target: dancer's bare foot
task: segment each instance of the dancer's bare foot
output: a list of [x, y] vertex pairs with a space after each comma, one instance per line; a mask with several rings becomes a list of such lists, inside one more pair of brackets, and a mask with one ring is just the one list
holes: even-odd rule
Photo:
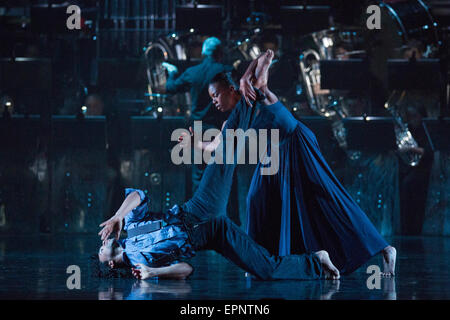
[[336, 280], [340, 278], [340, 275], [338, 269], [332, 264], [331, 260], [327, 251], [323, 250], [317, 252], [315, 252], [322, 266], [325, 276], [326, 279], [329, 279]]
[[274, 53], [272, 50], [268, 49], [265, 53], [261, 55], [258, 59], [257, 65], [255, 71], [255, 76], [256, 80], [253, 86], [259, 89], [267, 86], [269, 73], [268, 71], [274, 57]]
[[156, 276], [154, 270], [154, 268], [151, 268], [143, 264], [138, 264], [136, 265], [140, 268], [132, 268], [132, 272], [133, 276], [140, 280], [144, 280]]
[[390, 277], [395, 276], [395, 272], [396, 254], [396, 250], [393, 246], [389, 246], [385, 248], [384, 248], [382, 252], [383, 256], [383, 263], [384, 269], [382, 273], [381, 272], [381, 276], [386, 277]]

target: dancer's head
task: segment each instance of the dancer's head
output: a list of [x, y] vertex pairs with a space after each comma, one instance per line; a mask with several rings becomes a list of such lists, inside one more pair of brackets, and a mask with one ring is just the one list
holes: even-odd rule
[[98, 255], [99, 261], [103, 263], [112, 261], [116, 263], [120, 262], [121, 258], [121, 254], [123, 253], [123, 249], [117, 241], [113, 239], [107, 239], [100, 248], [98, 252]]
[[219, 61], [222, 59], [223, 55], [223, 50], [221, 42], [218, 38], [214, 37], [211, 37], [206, 39], [203, 43], [202, 48], [202, 54], [203, 56], [212, 57], [214, 60]]
[[234, 108], [241, 97], [239, 90], [237, 86], [232, 79], [229, 73], [222, 72], [216, 75], [211, 81], [208, 88], [208, 91], [213, 103], [219, 111], [224, 112], [230, 111]]
[[100, 248], [98, 252], [90, 257], [90, 262], [93, 275], [104, 278], [123, 278], [121, 277], [132, 278], [133, 276], [131, 270], [125, 263], [123, 259], [123, 249], [118, 241], [114, 239], [107, 239]]

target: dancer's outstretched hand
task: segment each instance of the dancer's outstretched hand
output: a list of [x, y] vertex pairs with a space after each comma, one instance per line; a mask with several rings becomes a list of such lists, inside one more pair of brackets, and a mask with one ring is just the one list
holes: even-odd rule
[[174, 74], [178, 73], [178, 68], [174, 65], [164, 62], [163, 61], [162, 65], [168, 72], [170, 74]]
[[178, 141], [181, 144], [182, 148], [185, 148], [190, 146], [192, 137], [193, 135], [193, 131], [192, 127], [189, 127], [189, 130], [190, 134], [189, 134], [186, 132], [184, 132], [179, 136]]
[[103, 241], [107, 240], [110, 235], [113, 234], [115, 239], [118, 240], [120, 236], [120, 233], [122, 229], [123, 223], [122, 219], [121, 219], [114, 216], [113, 217], [106, 221], [100, 224], [99, 226], [104, 228], [97, 234], [101, 237], [102, 242]]
[[251, 102], [256, 100], [257, 96], [250, 79], [244, 78], [244, 77], [240, 79], [240, 87], [239, 89], [244, 98], [246, 102], [249, 106], [253, 106]]

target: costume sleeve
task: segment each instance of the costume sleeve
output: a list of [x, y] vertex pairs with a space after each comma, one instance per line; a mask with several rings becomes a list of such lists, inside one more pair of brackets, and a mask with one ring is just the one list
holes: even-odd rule
[[138, 193], [140, 197], [141, 201], [140, 205], [128, 213], [125, 217], [125, 225], [124, 229], [127, 230], [129, 225], [130, 224], [136, 222], [142, 221], [145, 219], [149, 218], [149, 201], [145, 194], [142, 190], [130, 188], [126, 188], [125, 191], [125, 197], [127, 197], [130, 193], [134, 192], [138, 192]]
[[166, 84], [166, 91], [169, 93], [175, 93], [184, 92], [188, 91], [192, 83], [191, 76], [191, 71], [192, 70], [188, 69], [183, 73], [177, 78], [176, 79], [176, 74], [170, 74]]
[[[186, 202], [182, 207], [183, 211], [190, 213], [190, 217], [196, 221], [202, 221], [211, 217], [226, 214], [226, 209], [233, 179], [233, 175], [235, 166], [235, 162], [227, 163], [228, 157], [226, 145], [234, 139], [232, 135], [227, 136], [227, 129], [234, 130], [240, 128], [240, 125], [247, 112], [247, 107], [242, 98], [231, 113], [222, 131], [222, 140], [214, 152], [214, 157], [211, 158], [212, 162], [207, 165], [197, 190], [191, 199]], [[220, 161], [217, 159], [223, 159]]]

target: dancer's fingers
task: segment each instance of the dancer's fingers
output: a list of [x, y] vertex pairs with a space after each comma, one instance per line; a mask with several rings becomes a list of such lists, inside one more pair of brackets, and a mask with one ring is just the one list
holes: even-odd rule
[[110, 234], [111, 233], [107, 231], [103, 231], [105, 232], [102, 234], [102, 241], [107, 239]]
[[141, 275], [140, 272], [138, 272], [134, 271], [133, 274], [135, 278], [140, 279]]
[[255, 101], [257, 97], [256, 93], [253, 89], [252, 87], [246, 95], [246, 97], [251, 99], [251, 100]]
[[250, 96], [251, 97], [254, 99], [256, 99], [257, 95], [256, 96], [256, 91], [254, 90], [252, 86], [250, 86], [249, 91], [249, 93], [248, 93]]
[[251, 97], [247, 98], [247, 99], [249, 103], [249, 106], [252, 106], [253, 101], [257, 100], [256, 99], [256, 97]]
[[247, 105], [250, 106], [251, 106], [251, 103], [248, 97], [246, 96], [245, 95], [245, 100]]

